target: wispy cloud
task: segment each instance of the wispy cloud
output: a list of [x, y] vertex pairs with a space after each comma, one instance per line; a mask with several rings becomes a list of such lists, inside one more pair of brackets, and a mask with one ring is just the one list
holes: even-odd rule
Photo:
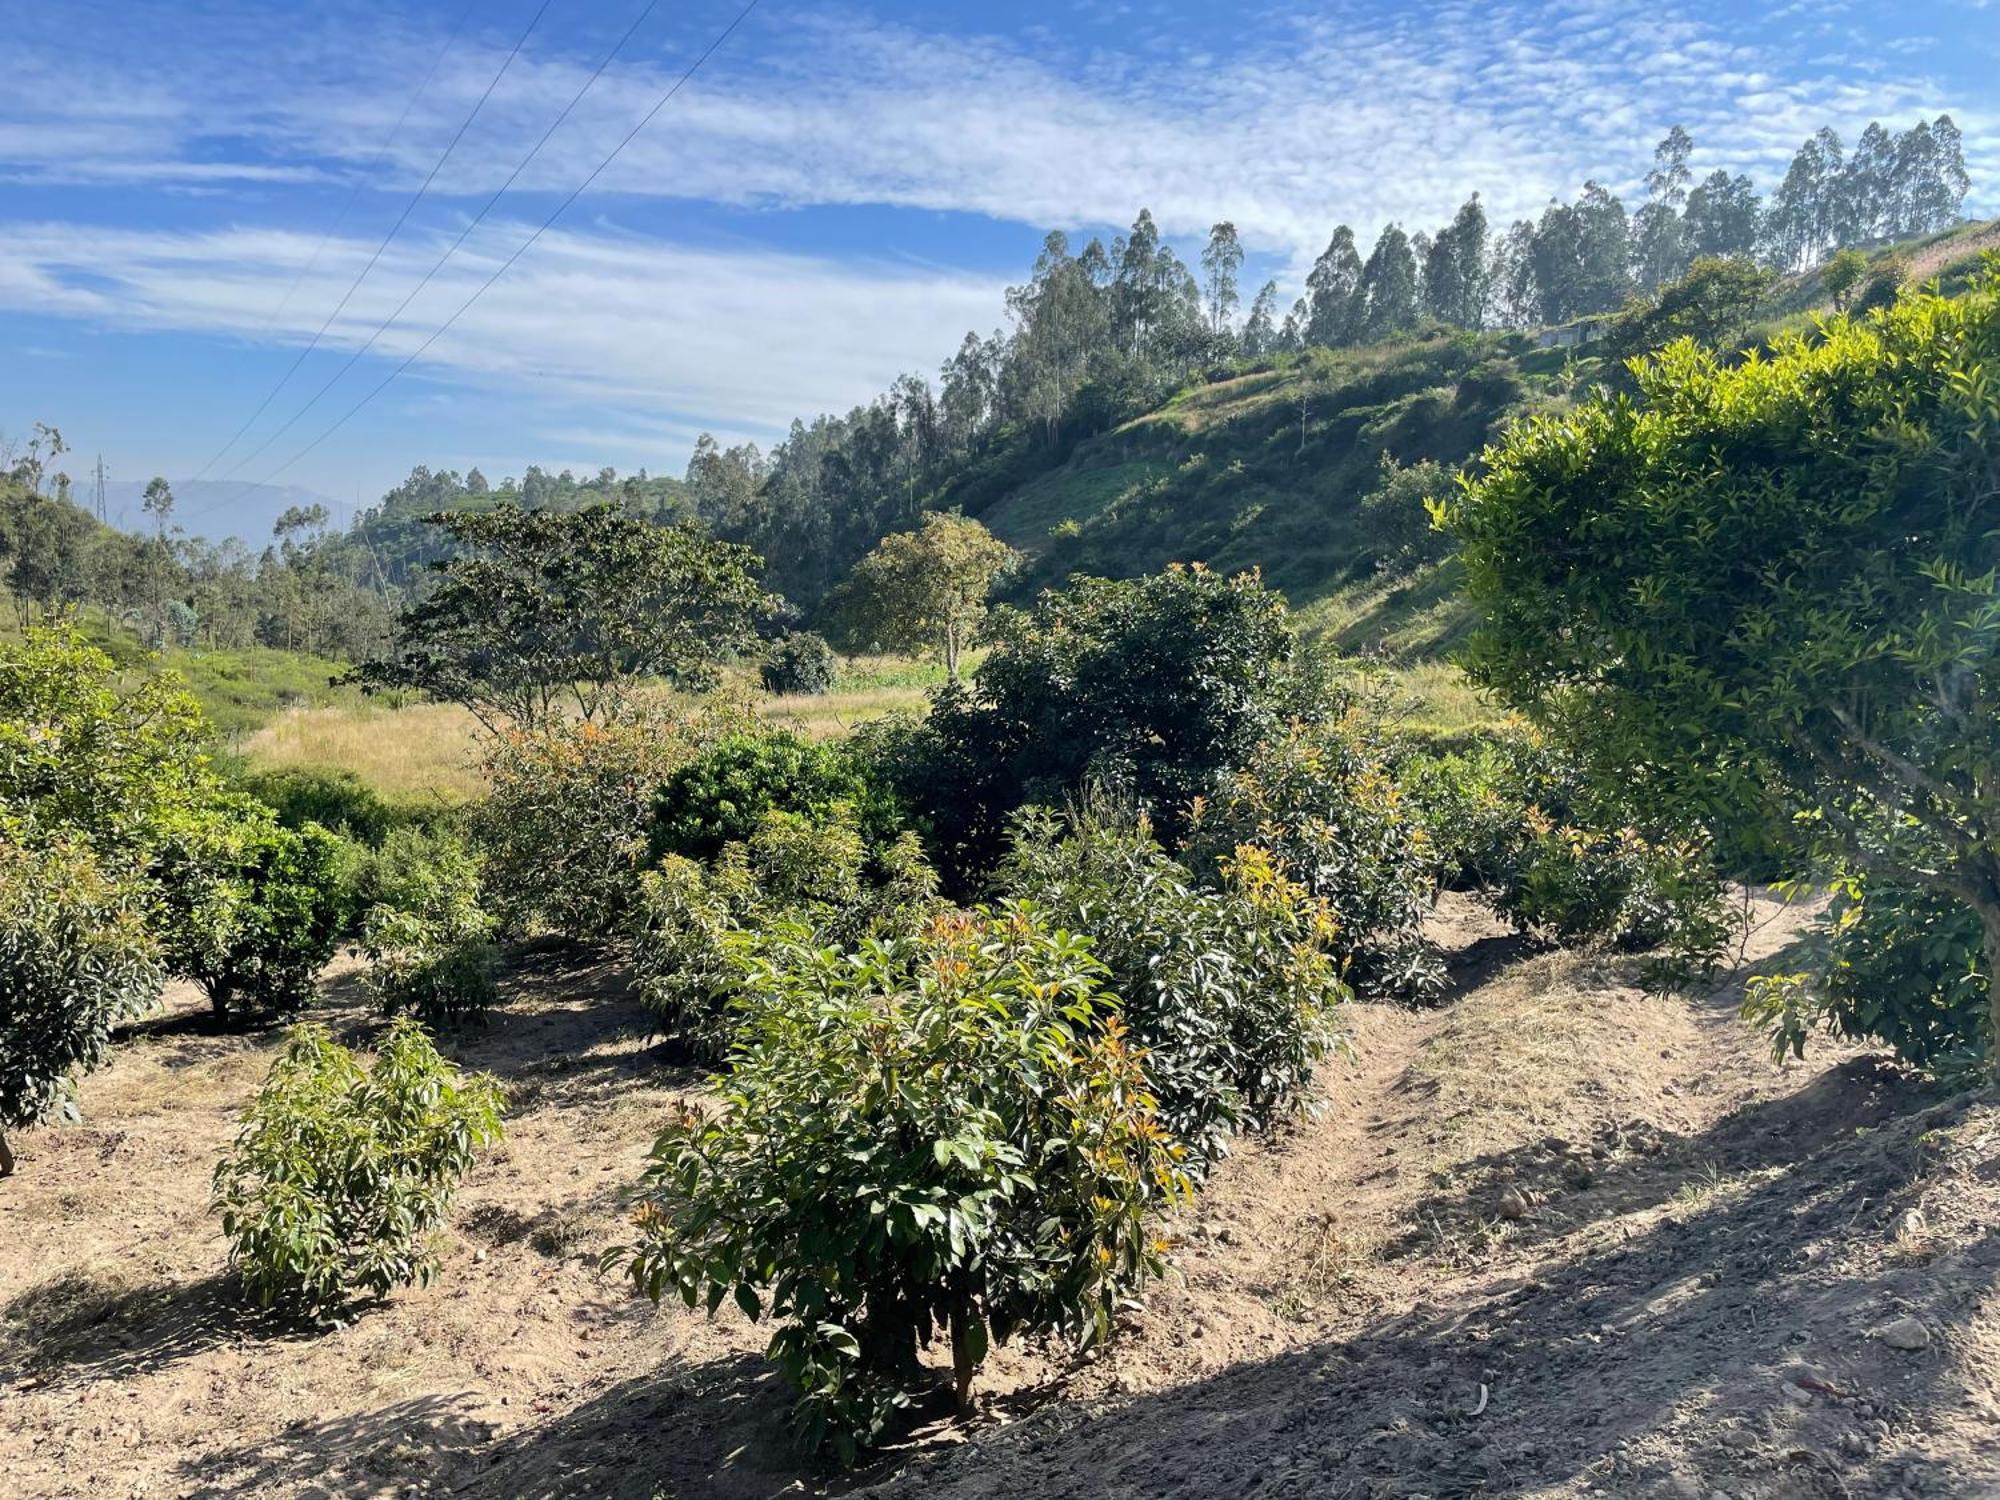
[[[703, 427], [770, 437], [795, 417], [837, 402], [864, 401], [908, 366], [913, 349], [948, 348], [967, 327], [991, 325], [1001, 287], [979, 277], [878, 262], [840, 262], [761, 250], [702, 249], [603, 231], [550, 233], [423, 356], [415, 373], [496, 390], [534, 390], [556, 401], [599, 407], [588, 434], [570, 424], [551, 428], [583, 449], [586, 437], [620, 432], [619, 452], [656, 437], [684, 446]], [[335, 240], [313, 262], [314, 236], [246, 229], [174, 234], [40, 224], [0, 228], [0, 310], [85, 315], [106, 326], [204, 333], [293, 344], [306, 342], [374, 247], [361, 241]], [[421, 237], [391, 250], [325, 335], [325, 355], [304, 371], [258, 430], [268, 431], [321, 386], [342, 353], [362, 345], [433, 262], [442, 246]], [[485, 226], [374, 346], [389, 361], [413, 353], [531, 230], [513, 222]], [[262, 466], [272, 466], [330, 422], [380, 378], [381, 363], [360, 367], [271, 451]]]
[[[1225, 58], [1170, 45], [1153, 54], [1097, 55], [1011, 37], [933, 35], [847, 11], [774, 11], [758, 17], [599, 183], [605, 192], [750, 205], [874, 204], [974, 213], [1041, 226], [1116, 224], [1147, 203], [1170, 233], [1193, 234], [1228, 216], [1253, 247], [1298, 256], [1322, 244], [1332, 223], [1437, 222], [1475, 188], [1501, 216], [1530, 211], [1593, 175], [1630, 189], [1643, 171], [1651, 141], [1676, 121], [1695, 131], [1704, 162], [1774, 177], [1802, 137], [1824, 122], [1851, 132], [1877, 114], [1901, 122], [1956, 107], [1984, 183], [2000, 179], [2000, 120], [1988, 101], [1953, 98], [1913, 62], [1894, 74], [1855, 47], [1853, 67], [1796, 68], [1797, 28], [1726, 31], [1645, 0], [1440, 1], [1361, 15], [1339, 6], [1245, 16], [1244, 45]], [[176, 171], [249, 180], [296, 172], [356, 172], [372, 158], [439, 38], [401, 27], [343, 30], [337, 13], [276, 42], [261, 21], [227, 24], [184, 89], [153, 80], [110, 106], [69, 77], [79, 51], [34, 56], [18, 110], [30, 124], [0, 129], [0, 158], [18, 172], [155, 182]], [[438, 180], [444, 193], [475, 194], [494, 188], [582, 80], [594, 52], [586, 44], [555, 51], [530, 47]], [[683, 65], [682, 46], [725, 13], [693, 16], [664, 57], [616, 65], [521, 180], [523, 189], [565, 189], [579, 179]], [[498, 65], [497, 38], [456, 47], [381, 168], [385, 185], [413, 182], [428, 169]], [[273, 98], [271, 45], [286, 86]]]

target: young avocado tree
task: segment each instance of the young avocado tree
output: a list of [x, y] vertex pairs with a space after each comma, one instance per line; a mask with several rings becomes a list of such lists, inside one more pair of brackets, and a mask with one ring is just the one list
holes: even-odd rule
[[858, 563], [842, 591], [840, 608], [852, 638], [907, 651], [940, 648], [950, 679], [957, 680], [962, 654], [986, 614], [986, 602], [994, 581], [1016, 561], [1017, 554], [974, 519], [934, 512], [917, 530], [889, 535]]
[[754, 622], [771, 604], [754, 579], [761, 563], [750, 549], [714, 539], [695, 527], [654, 525], [604, 504], [572, 513], [502, 507], [482, 512], [443, 512], [426, 518], [454, 543], [454, 555], [438, 564], [433, 585], [398, 618], [392, 652], [357, 669], [355, 679], [368, 689], [411, 688], [463, 704], [492, 730], [506, 721], [529, 731], [570, 708], [587, 723], [617, 714], [634, 682], [650, 676], [697, 684], [709, 678], [716, 657], [751, 642]]
[[1635, 366], [1637, 397], [1605, 397], [1515, 430], [1441, 516], [1460, 539], [1469, 594], [1485, 615], [1465, 658], [1471, 676], [1578, 748], [1594, 771], [1663, 807], [1699, 813], [1746, 851], [1808, 856], [1949, 895], [1979, 914], [1992, 1022], [2000, 1017], [2000, 548], [1995, 505], [2000, 456], [2000, 260], [1992, 260], [1967, 296], [1911, 295], [1864, 318], [1836, 319], [1759, 359], [1732, 364], [1686, 340]]

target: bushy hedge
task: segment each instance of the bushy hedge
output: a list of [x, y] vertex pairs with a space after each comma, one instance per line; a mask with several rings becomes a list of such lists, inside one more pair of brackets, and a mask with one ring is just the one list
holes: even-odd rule
[[669, 855], [643, 877], [633, 933], [633, 960], [641, 996], [666, 1027], [703, 1056], [718, 1057], [725, 1051], [730, 1003], [743, 992], [743, 951], [777, 928], [824, 945], [849, 946], [863, 938], [907, 935], [936, 909], [936, 881], [913, 835], [903, 835], [870, 862], [851, 807], [837, 803], [824, 819], [767, 809], [748, 841], [726, 845], [711, 868], [679, 855]]
[[163, 976], [154, 939], [147, 929], [145, 893], [136, 881], [107, 870], [86, 843], [22, 840], [20, 827], [0, 824], [0, 1176], [14, 1168], [3, 1132], [75, 1115], [75, 1078], [101, 1062], [114, 1025], [139, 1014], [156, 1002]]
[[642, 1293], [713, 1310], [732, 1298], [749, 1316], [777, 1322], [770, 1351], [798, 1393], [797, 1424], [806, 1444], [848, 1456], [877, 1439], [925, 1383], [918, 1351], [941, 1334], [949, 1338], [961, 1410], [990, 1343], [1029, 1331], [1091, 1344], [1108, 1336], [1119, 1301], [1158, 1267], [1148, 1215], [1187, 1190], [1178, 1149], [1158, 1123], [1144, 1065], [1098, 982], [1102, 973], [1082, 939], [1051, 931], [1029, 905], [937, 917], [913, 940], [865, 943], [847, 955], [802, 940], [770, 943], [750, 959], [749, 1003], [734, 1039], [728, 1094], [714, 1113], [690, 1107], [656, 1143], [634, 1244], [612, 1253]]
[[823, 823], [840, 803], [853, 809], [858, 830], [870, 847], [893, 841], [902, 824], [894, 799], [865, 773], [864, 765], [839, 747], [784, 730], [729, 734], [667, 776], [653, 797], [649, 851], [652, 861], [673, 854], [704, 863], [714, 860], [728, 844], [749, 841], [767, 812], [778, 810]]
[[1656, 954], [1649, 973], [1659, 983], [1680, 983], [1710, 973], [1740, 925], [1725, 898], [1712, 850], [1698, 831], [1643, 833], [1632, 825], [1631, 810], [1614, 803], [1586, 777], [1577, 761], [1533, 728], [1518, 725], [1459, 751], [1407, 757], [1396, 772], [1427, 835], [1439, 880], [1448, 886], [1481, 892], [1518, 928], [1568, 943], [1593, 939]]
[[502, 732], [490, 746], [485, 765], [491, 792], [474, 814], [473, 829], [484, 854], [493, 909], [505, 932], [549, 932], [580, 939], [600, 939], [622, 930], [636, 898], [638, 873], [645, 866], [649, 827], [658, 789], [676, 778], [715, 739], [741, 726], [743, 716], [727, 705], [692, 716], [635, 709], [604, 724], [552, 720], [535, 729]]
[[1809, 969], [1752, 978], [1746, 994], [1745, 1016], [1771, 1031], [1777, 1053], [1803, 1056], [1808, 1037], [1816, 1028], [1849, 1038], [1873, 1038], [1888, 1043], [1905, 1062], [1947, 1077], [1970, 1077], [1982, 1068], [1992, 1049], [1982, 923], [1968, 904], [1942, 892], [1849, 874], [1837, 882], [1832, 900], [1818, 922], [1819, 962]]
[[202, 985], [218, 1015], [294, 1011], [310, 1003], [320, 971], [332, 957], [348, 917], [347, 863], [339, 839], [311, 822], [296, 830], [282, 826], [262, 803], [234, 794], [174, 821], [154, 861], [158, 926], [170, 971]]
[[1315, 665], [1298, 648], [1283, 599], [1249, 573], [1226, 578], [1195, 565], [1132, 581], [1074, 578], [1066, 589], [1045, 591], [1029, 610], [998, 610], [985, 632], [991, 648], [972, 683], [942, 690], [925, 720], [876, 730], [866, 743], [924, 829], [948, 889], [963, 894], [977, 891], [1005, 849], [1007, 822], [1018, 808], [1033, 803], [1057, 805], [1091, 785], [1109, 787], [1148, 812], [1169, 842], [1179, 838], [1190, 806], [1220, 775], [1246, 763], [1257, 745], [1295, 714], [1318, 715]]
[[1164, 1127], [1195, 1152], [1191, 1165], [1201, 1171], [1222, 1155], [1231, 1132], [1264, 1127], [1298, 1105], [1335, 1036], [1337, 1006], [1347, 992], [1332, 954], [1338, 930], [1330, 908], [1289, 878], [1262, 849], [1246, 845], [1222, 863], [1215, 885], [1205, 886], [1161, 848], [1147, 830], [1088, 810], [1066, 819], [1031, 809], [1019, 818], [1000, 882], [1009, 894], [1031, 902], [1053, 926], [1092, 936], [1094, 954], [1108, 968], [1106, 986], [1123, 999], [1122, 1020], [1145, 1055]]
[[812, 632], [791, 632], [770, 644], [759, 670], [760, 680], [765, 691], [778, 695], [819, 696], [832, 691], [839, 675], [834, 651], [824, 638]]
[[364, 980], [387, 1015], [408, 1011], [431, 1025], [450, 1024], [482, 1015], [495, 1000], [497, 952], [490, 940], [496, 923], [481, 904], [481, 868], [479, 858], [456, 836], [403, 829], [391, 834], [371, 863], [362, 889], [368, 904], [361, 928], [361, 945], [370, 962]]
[[1197, 807], [1188, 849], [1198, 868], [1214, 868], [1244, 845], [1261, 845], [1295, 879], [1328, 906], [1338, 935], [1335, 943], [1357, 993], [1428, 1002], [1442, 989], [1442, 962], [1423, 930], [1433, 888], [1426, 831], [1408, 808], [1387, 766], [1372, 711], [1357, 699], [1344, 714], [1316, 724], [1291, 723], [1255, 746]]
[[237, 772], [232, 779], [237, 788], [270, 808], [281, 826], [296, 830], [310, 822], [371, 849], [379, 846], [393, 829], [415, 819], [412, 810], [390, 805], [352, 771], [299, 767], [286, 767], [267, 770]]
[[440, 1056], [420, 1025], [406, 1018], [391, 1024], [369, 1068], [317, 1026], [296, 1027], [215, 1175], [215, 1206], [231, 1244], [230, 1258], [249, 1296], [262, 1305], [322, 1315], [359, 1296], [382, 1296], [398, 1286], [428, 1280], [435, 1268], [434, 1236], [479, 1148], [500, 1139], [503, 1098], [495, 1081], [482, 1075], [466, 1077]]

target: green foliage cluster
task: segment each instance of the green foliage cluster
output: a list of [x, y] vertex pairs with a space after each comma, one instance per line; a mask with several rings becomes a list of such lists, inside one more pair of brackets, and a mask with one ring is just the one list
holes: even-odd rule
[[393, 829], [420, 819], [415, 810], [389, 803], [352, 771], [307, 767], [282, 767], [256, 770], [240, 769], [231, 777], [234, 787], [270, 808], [281, 826], [296, 830], [311, 822], [341, 837], [372, 849], [379, 847]]
[[500, 1139], [503, 1098], [497, 1083], [482, 1075], [466, 1077], [440, 1056], [420, 1025], [404, 1018], [390, 1025], [369, 1068], [316, 1025], [296, 1027], [215, 1174], [215, 1202], [244, 1291], [261, 1305], [323, 1316], [362, 1296], [381, 1297], [399, 1286], [428, 1280], [436, 1265], [431, 1239], [446, 1220], [454, 1193], [481, 1148]]
[[924, 828], [950, 889], [973, 889], [1004, 851], [1007, 821], [1028, 803], [1058, 804], [1092, 784], [1144, 808], [1170, 841], [1180, 835], [1194, 800], [1209, 790], [1215, 778], [1244, 763], [1295, 708], [1308, 707], [1315, 680], [1301, 665], [1283, 599], [1250, 574], [1225, 578], [1197, 565], [1124, 582], [1076, 577], [1065, 590], [1045, 592], [1028, 611], [997, 611], [989, 627], [990, 651], [972, 684], [940, 692], [923, 724], [883, 732], [873, 751]]
[[1648, 971], [1655, 983], [1679, 983], [1711, 972], [1741, 924], [1729, 909], [1708, 841], [1691, 831], [1639, 831], [1628, 806], [1593, 782], [1577, 758], [1524, 724], [1443, 755], [1411, 754], [1397, 766], [1397, 778], [1424, 829], [1437, 877], [1446, 886], [1479, 892], [1520, 929], [1567, 943], [1595, 940], [1657, 954]]
[[40, 1124], [53, 1117], [75, 1118], [74, 1079], [100, 1062], [114, 1025], [142, 1013], [156, 1001], [163, 976], [155, 942], [147, 926], [145, 893], [138, 883], [107, 868], [86, 842], [68, 838], [23, 840], [17, 827], [0, 824], [0, 1029], [0, 1177], [14, 1168], [4, 1131]]
[[219, 1015], [295, 1011], [310, 1002], [319, 972], [330, 959], [349, 919], [350, 903], [341, 841], [314, 822], [294, 830], [279, 823], [263, 804], [241, 794], [226, 794], [170, 826], [154, 859], [158, 926], [170, 970], [201, 985]]
[[809, 631], [790, 631], [769, 645], [759, 669], [760, 682], [766, 692], [786, 696], [820, 696], [832, 691], [838, 679], [838, 663], [832, 648], [822, 636]]
[[1223, 861], [1214, 884], [1205, 886], [1154, 842], [1149, 830], [1088, 809], [1065, 818], [1032, 808], [1017, 818], [999, 883], [1012, 897], [1030, 903], [1052, 927], [1092, 935], [1094, 956], [1106, 967], [1105, 987], [1122, 998], [1121, 1019], [1144, 1056], [1163, 1126], [1191, 1151], [1190, 1170], [1202, 1173], [1224, 1154], [1230, 1134], [1265, 1128], [1299, 1105], [1320, 1060], [1337, 1037], [1337, 1007], [1347, 993], [1334, 952], [1338, 926], [1326, 902], [1309, 894], [1261, 849], [1247, 845]]
[[1745, 1017], [1770, 1031], [1777, 1054], [1803, 1056], [1809, 1035], [1819, 1028], [1850, 1039], [1875, 1038], [1887, 1043], [1904, 1061], [1942, 1076], [1960, 1078], [1978, 1073], [1993, 1051], [1988, 996], [1991, 982], [1978, 913], [1948, 893], [1851, 874], [1841, 879], [1816, 928], [1821, 951], [1813, 968], [1752, 977], [1746, 990]]
[[1426, 829], [1407, 807], [1390, 770], [1376, 712], [1365, 694], [1350, 696], [1345, 711], [1314, 723], [1291, 721], [1258, 742], [1196, 805], [1188, 849], [1198, 869], [1218, 865], [1252, 845], [1264, 847], [1285, 871], [1327, 906], [1346, 975], [1359, 993], [1428, 1003], [1443, 989], [1442, 961], [1422, 931], [1434, 883]]
[[1178, 1148], [1159, 1125], [1146, 1073], [1084, 940], [1049, 929], [1030, 905], [936, 917], [915, 939], [865, 942], [848, 955], [803, 941], [778, 941], [750, 958], [750, 1003], [734, 1040], [726, 1101], [715, 1115], [689, 1108], [656, 1145], [634, 1245], [613, 1253], [642, 1293], [714, 1309], [732, 1297], [746, 1313], [778, 1322], [770, 1351], [798, 1393], [798, 1426], [805, 1443], [849, 1456], [878, 1438], [924, 1384], [918, 1351], [940, 1333], [950, 1337], [961, 1407], [989, 1343], [1023, 1332], [1058, 1334], [1088, 1345], [1108, 1336], [1119, 1301], [1159, 1265], [1146, 1217], [1187, 1190]]
[[1854, 867], [1893, 886], [1919, 885], [1961, 901], [1982, 920], [1989, 983], [2000, 951], [2000, 819], [1990, 794], [2000, 767], [2000, 604], [1992, 511], [1994, 435], [2000, 428], [2000, 264], [1990, 264], [1982, 282], [1961, 299], [1912, 294], [1863, 317], [1835, 318], [1763, 359], [1732, 365], [1686, 341], [1639, 368], [1637, 396], [1600, 399], [1521, 429], [1450, 509], [1471, 596], [1487, 616], [1467, 655], [1472, 677], [1550, 729], [1607, 791], [1643, 800], [1664, 825], [1714, 827], [1729, 857], [1760, 855], [1785, 867]]
[[675, 785], [705, 751], [741, 727], [748, 717], [728, 706], [685, 714], [666, 708], [634, 706], [603, 723], [556, 719], [532, 728], [505, 729], [488, 743], [484, 765], [490, 793], [472, 814], [473, 831], [485, 857], [491, 903], [506, 932], [551, 932], [582, 940], [598, 940], [621, 930], [633, 907], [660, 788]]
[[914, 835], [904, 833], [871, 861], [850, 805], [836, 802], [824, 818], [767, 808], [748, 840], [726, 844], [710, 867], [676, 853], [642, 876], [631, 951], [642, 997], [666, 1028], [703, 1057], [724, 1055], [733, 1005], [744, 993], [746, 954], [773, 936], [846, 948], [864, 939], [906, 936], [938, 908], [936, 881]]
[[893, 797], [869, 774], [866, 762], [839, 745], [816, 741], [789, 730], [758, 730], [727, 734], [666, 776], [652, 798], [649, 851], [652, 860], [675, 854], [702, 864], [714, 860], [728, 844], [748, 842], [770, 810], [784, 811], [822, 822], [842, 803], [854, 810], [863, 840], [872, 848], [895, 840], [901, 819]]
[[435, 1027], [482, 1016], [496, 998], [497, 951], [491, 941], [496, 922], [481, 905], [481, 860], [457, 836], [405, 828], [392, 833], [370, 861], [361, 889], [366, 906], [360, 929], [360, 944], [371, 963], [364, 980], [386, 1014], [393, 1016], [406, 1011]]
[[506, 723], [532, 731], [572, 708], [586, 722], [617, 714], [642, 678], [665, 678], [685, 685], [712, 682], [716, 656], [750, 641], [752, 625], [771, 603], [754, 580], [758, 561], [748, 549], [717, 540], [696, 527], [654, 525], [606, 504], [571, 513], [502, 507], [476, 512], [442, 512], [427, 518], [448, 540], [453, 552], [436, 564], [433, 584], [399, 614], [391, 651], [360, 666], [355, 679], [371, 690], [419, 690], [466, 706], [492, 729]]

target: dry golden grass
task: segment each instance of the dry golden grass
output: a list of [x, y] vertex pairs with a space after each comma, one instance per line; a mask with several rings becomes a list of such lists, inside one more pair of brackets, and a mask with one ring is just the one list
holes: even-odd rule
[[274, 768], [305, 767], [352, 771], [382, 796], [397, 801], [440, 799], [457, 804], [479, 798], [486, 789], [477, 766], [479, 725], [469, 712], [456, 704], [425, 704], [393, 709], [370, 705], [286, 710], [246, 738], [242, 750], [257, 765]]
[[[367, 704], [286, 710], [243, 739], [242, 752], [257, 765], [271, 768], [302, 767], [351, 771], [384, 797], [397, 801], [440, 799], [453, 805], [479, 799], [487, 789], [479, 766], [482, 728], [469, 711], [452, 704], [422, 704], [396, 709]], [[928, 692], [915, 668], [900, 681], [873, 658], [854, 689], [817, 696], [754, 696], [754, 707], [764, 719], [818, 739], [840, 738], [861, 722], [900, 710], [922, 711]]]

